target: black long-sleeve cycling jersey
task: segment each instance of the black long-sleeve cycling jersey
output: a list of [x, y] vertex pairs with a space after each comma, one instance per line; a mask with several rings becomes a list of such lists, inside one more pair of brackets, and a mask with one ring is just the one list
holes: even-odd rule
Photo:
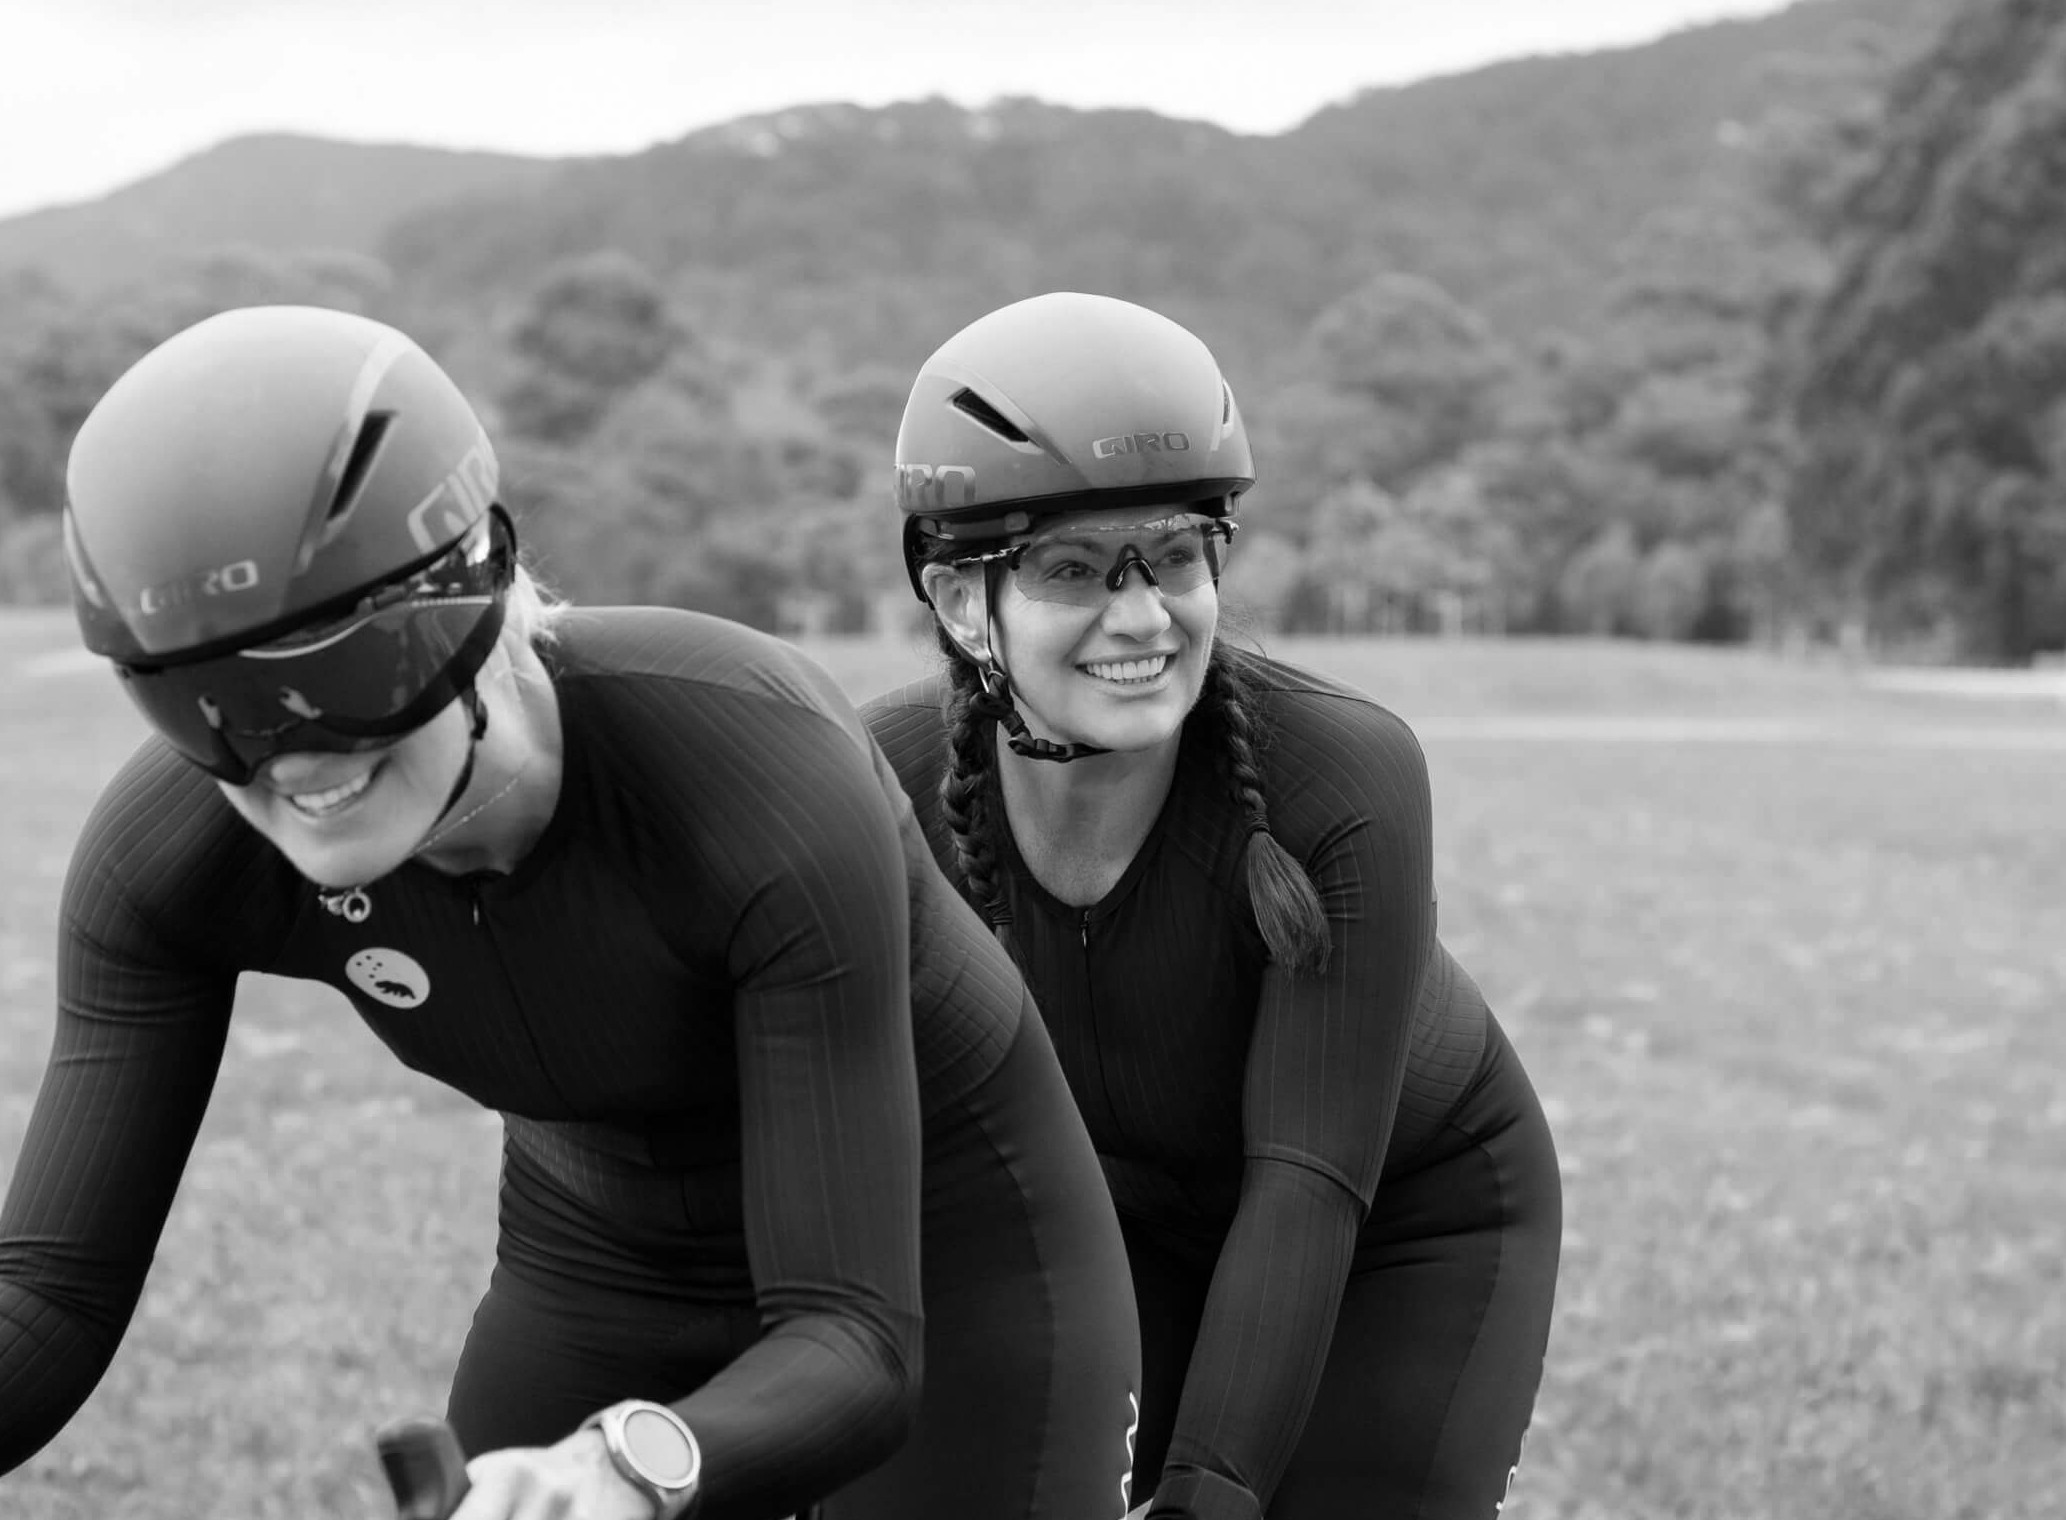
[[[1151, 831], [1114, 889], [1092, 907], [1069, 906], [1042, 889], [1008, 840], [1002, 865], [1020, 958], [1100, 1157], [1123, 1222], [1211, 1278], [1154, 1513], [1252, 1515], [1264, 1512], [1307, 1419], [1361, 1231], [1399, 1236], [1400, 1221], [1386, 1220], [1384, 1182], [1440, 1158], [1445, 1125], [1487, 1060], [1487, 1009], [1477, 989], [1436, 940], [1429, 785], [1424, 758], [1407, 725], [1366, 696], [1316, 675], [1265, 659], [1257, 664], [1270, 830], [1317, 884], [1333, 943], [1324, 972], [1296, 974], [1270, 963], [1250, 908], [1244, 863], [1249, 831], [1197, 723], [1187, 724], [1171, 790]], [[862, 713], [909, 791], [942, 866], [956, 874], [954, 849], [936, 794], [947, 756], [939, 677], [865, 703]]]
[[1005, 1056], [1025, 997], [1018, 973], [936, 870], [899, 786], [831, 677], [778, 641], [693, 613], [616, 609], [571, 613], [547, 652], [566, 738], [562, 790], [548, 828], [512, 874], [454, 879], [412, 861], [371, 888], [372, 915], [359, 924], [334, 913], [199, 771], [150, 739], [107, 787], [80, 838], [63, 895], [55, 1043], [0, 1222], [0, 1471], [23, 1462], [64, 1424], [105, 1370], [132, 1313], [220, 1063], [238, 974], [256, 970], [329, 983], [405, 1063], [505, 1114], [508, 1146], [573, 1201], [596, 1238], [593, 1272], [688, 1303], [757, 1303], [764, 1335], [677, 1407], [704, 1443], [711, 1503], [826, 1488], [882, 1459], [910, 1420], [921, 1324], [918, 1272], [920, 1146], [989, 1145], [981, 1128], [942, 1122]]

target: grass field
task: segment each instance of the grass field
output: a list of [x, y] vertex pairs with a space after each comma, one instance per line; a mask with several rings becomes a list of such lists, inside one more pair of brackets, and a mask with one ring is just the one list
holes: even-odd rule
[[[1332, 670], [1389, 701], [1422, 732], [1434, 779], [1443, 937], [1490, 995], [1545, 1096], [1567, 1171], [1566, 1261], [1545, 1389], [1509, 1516], [1599, 1520], [2054, 1520], [2066, 1485], [2066, 706], [1874, 692], [1838, 666], [1787, 665], [1742, 653], [1582, 644], [1286, 644], [1276, 650]], [[261, 979], [247, 984], [228, 1061], [139, 1315], [111, 1372], [67, 1432], [0, 1485], [0, 1516], [61, 1520], [387, 1515], [366, 1435], [382, 1418], [437, 1408], [490, 1255], [496, 1128], [464, 1103], [397, 1067], [333, 994]], [[64, 657], [74, 635], [63, 618], [0, 618], [0, 760], [9, 782], [0, 895], [0, 1172], [10, 1168], [48, 1044], [53, 913], [71, 839], [95, 791], [140, 730], [106, 676]], [[901, 644], [814, 648], [857, 696], [903, 679], [923, 658]]]

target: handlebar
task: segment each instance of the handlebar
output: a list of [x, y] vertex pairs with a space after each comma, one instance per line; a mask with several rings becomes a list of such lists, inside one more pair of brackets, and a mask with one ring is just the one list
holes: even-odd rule
[[415, 1418], [392, 1422], [376, 1432], [376, 1447], [397, 1507], [397, 1520], [446, 1520], [469, 1491], [464, 1454], [451, 1427], [441, 1419]]

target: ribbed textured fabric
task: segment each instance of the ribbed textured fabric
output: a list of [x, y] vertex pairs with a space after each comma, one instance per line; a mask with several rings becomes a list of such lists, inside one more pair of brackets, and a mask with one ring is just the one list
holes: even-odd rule
[[63, 1424], [103, 1371], [132, 1312], [219, 1065], [237, 973], [252, 969], [334, 985], [402, 1061], [506, 1114], [511, 1160], [551, 1184], [573, 1223], [553, 1240], [551, 1269], [573, 1279], [721, 1313], [755, 1308], [763, 1334], [726, 1369], [675, 1405], [705, 1443], [711, 1513], [754, 1506], [755, 1493], [823, 1492], [881, 1458], [910, 1422], [920, 1350], [920, 1143], [994, 1153], [999, 1137], [965, 1122], [965, 1104], [1010, 1049], [1025, 998], [1018, 972], [936, 869], [896, 781], [830, 677], [781, 642], [694, 614], [624, 609], [573, 614], [551, 656], [566, 740], [563, 791], [548, 830], [511, 876], [453, 879], [413, 862], [371, 888], [372, 916], [356, 926], [322, 909], [312, 888], [227, 806], [210, 781], [153, 741], [108, 786], [80, 839], [65, 889], [55, 1044], [0, 1225], [0, 1470], [20, 1464]]
[[[1359, 1238], [1385, 1234], [1383, 1179], [1406, 1175], [1433, 1151], [1486, 1059], [1488, 1015], [1482, 996], [1436, 940], [1429, 784], [1423, 755], [1405, 723], [1359, 692], [1277, 661], [1260, 662], [1264, 783], [1272, 832], [1317, 884], [1334, 947], [1323, 972], [1294, 973], [1269, 963], [1246, 893], [1247, 825], [1194, 724], [1187, 729], [1169, 798], [1120, 882], [1096, 905], [1072, 908], [1045, 892], [1012, 846], [1001, 855], [1020, 960], [1095, 1143], [1123, 1221], [1176, 1244], [1208, 1288], [1153, 1515], [1248, 1516], [1263, 1514], [1307, 1423]], [[862, 713], [904, 783], [944, 870], [957, 870], [937, 791], [948, 757], [939, 677], [868, 702]]]

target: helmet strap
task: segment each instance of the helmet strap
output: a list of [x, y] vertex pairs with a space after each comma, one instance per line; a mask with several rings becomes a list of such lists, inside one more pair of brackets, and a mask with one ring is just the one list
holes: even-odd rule
[[1001, 563], [994, 561], [985, 564], [985, 655], [976, 665], [981, 690], [971, 700], [969, 710], [977, 717], [994, 720], [1005, 728], [1008, 748], [1025, 759], [1065, 763], [1111, 752], [1103, 748], [1079, 743], [1059, 744], [1034, 736], [1012, 700], [1009, 675], [994, 652], [996, 646], [994, 612], [1001, 588]]
[[[441, 827], [465, 793], [473, 778], [479, 746], [488, 729], [488, 710], [471, 679], [458, 693], [469, 717], [469, 739], [465, 758], [441, 809], [407, 858], [412, 858], [451, 828]], [[344, 888], [318, 889], [318, 900], [326, 910], [357, 925], [371, 916], [372, 906], [367, 889], [369, 882]], [[516, 776], [487, 802], [495, 802], [514, 788]], [[473, 813], [484, 810], [488, 803], [482, 803]], [[460, 823], [473, 817], [471, 812]]]
[[1005, 727], [1009, 749], [1024, 758], [1062, 763], [1108, 753], [1104, 748], [1078, 743], [1061, 745], [1032, 735], [1024, 719], [1011, 699], [1009, 678], [996, 664], [987, 662], [977, 667], [982, 689], [970, 700], [969, 711], [977, 717], [996, 721]]
[[[466, 706], [469, 717], [469, 738], [465, 758], [443, 805], [425, 835], [426, 841], [434, 835], [438, 827], [457, 805], [470, 783], [474, 773], [480, 742], [486, 731], [487, 713], [476, 688], [471, 682], [460, 692], [460, 699]], [[417, 851], [423, 847], [420, 842]]]

